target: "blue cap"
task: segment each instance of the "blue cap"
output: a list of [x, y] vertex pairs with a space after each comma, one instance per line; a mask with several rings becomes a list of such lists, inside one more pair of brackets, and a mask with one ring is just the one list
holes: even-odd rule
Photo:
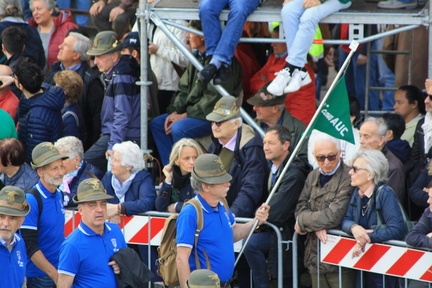
[[131, 32], [124, 38], [123, 43], [123, 48], [131, 47], [134, 48], [140, 48], [139, 32]]

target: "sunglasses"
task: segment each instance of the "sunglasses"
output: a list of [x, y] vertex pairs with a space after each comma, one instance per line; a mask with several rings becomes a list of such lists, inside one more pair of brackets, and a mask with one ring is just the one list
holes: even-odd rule
[[368, 170], [366, 168], [362, 168], [354, 166], [352, 166], [351, 169], [352, 169], [354, 173], [356, 173], [361, 170]]
[[335, 154], [331, 154], [333, 155], [323, 156], [315, 156], [316, 160], [319, 162], [324, 162], [327, 158], [330, 162], [336, 160], [337, 155]]
[[429, 94], [425, 91], [427, 90], [422, 90], [423, 94], [425, 98], [428, 97], [429, 97], [429, 100], [432, 101], [432, 94]]
[[220, 122], [212, 122], [212, 126], [213, 124], [217, 126], [215, 127], [219, 127], [218, 128], [225, 122], [227, 121], [224, 121]]

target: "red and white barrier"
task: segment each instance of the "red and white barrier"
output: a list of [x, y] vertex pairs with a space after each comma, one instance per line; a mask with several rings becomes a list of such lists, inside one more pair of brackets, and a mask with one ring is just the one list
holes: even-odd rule
[[426, 281], [432, 281], [432, 252], [428, 252], [404, 247], [393, 246], [382, 244], [366, 244], [365, 248], [365, 252], [358, 257], [352, 257], [356, 240], [333, 235], [327, 235], [327, 240], [326, 244], [321, 243], [320, 247], [321, 251], [320, 258], [321, 262], [377, 273], [402, 277], [410, 279]]

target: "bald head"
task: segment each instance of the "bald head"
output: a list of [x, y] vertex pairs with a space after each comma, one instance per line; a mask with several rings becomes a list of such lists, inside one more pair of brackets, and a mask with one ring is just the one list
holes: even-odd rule
[[8, 76], [13, 72], [11, 68], [9, 66], [0, 64], [0, 76]]

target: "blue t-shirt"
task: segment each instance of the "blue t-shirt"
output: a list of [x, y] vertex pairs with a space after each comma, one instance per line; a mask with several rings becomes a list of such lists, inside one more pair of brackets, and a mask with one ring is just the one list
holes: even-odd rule
[[[199, 236], [198, 243], [198, 251], [201, 269], [206, 269], [206, 263], [203, 251], [205, 251], [209, 258], [212, 272], [213, 271], [218, 275], [222, 283], [231, 280], [234, 269], [234, 252], [233, 233], [232, 226], [236, 223], [232, 212], [227, 213], [222, 203], [219, 202], [217, 210], [213, 209], [199, 194], [195, 197], [200, 203], [203, 210], [204, 226]], [[196, 270], [194, 243], [194, 236], [197, 225], [197, 218], [196, 211], [193, 205], [186, 205], [181, 211], [176, 223], [177, 231], [177, 247], [188, 247], [192, 249], [189, 260], [189, 264], [191, 271]]]
[[0, 274], [0, 288], [21, 287], [23, 286], [26, 269], [27, 256], [25, 242], [19, 235], [15, 234], [15, 243], [10, 253], [8, 248], [4, 246], [4, 243], [0, 243], [0, 261], [1, 265]]
[[[26, 199], [31, 208], [30, 213], [26, 216], [23, 224], [21, 228], [23, 229], [38, 230], [38, 239], [37, 237], [38, 246], [45, 257], [56, 269], [58, 265], [60, 247], [64, 240], [64, 232], [65, 214], [61, 192], [57, 189], [54, 194], [49, 192], [39, 181], [34, 187], [39, 191], [43, 206], [40, 222], [40, 227], [38, 227], [39, 207], [35, 198], [31, 193], [26, 193]], [[28, 258], [26, 277], [35, 277], [46, 276], [46, 274], [41, 270]]]
[[117, 224], [111, 223], [105, 223], [104, 235], [97, 234], [82, 222], [81, 222], [78, 228], [73, 231], [66, 239], [61, 247], [60, 260], [58, 271], [59, 273], [69, 275], [74, 277], [74, 279], [72, 287], [91, 287], [116, 288], [117, 286], [114, 272], [112, 267], [108, 265], [110, 257], [120, 249], [127, 247], [123, 234]]

